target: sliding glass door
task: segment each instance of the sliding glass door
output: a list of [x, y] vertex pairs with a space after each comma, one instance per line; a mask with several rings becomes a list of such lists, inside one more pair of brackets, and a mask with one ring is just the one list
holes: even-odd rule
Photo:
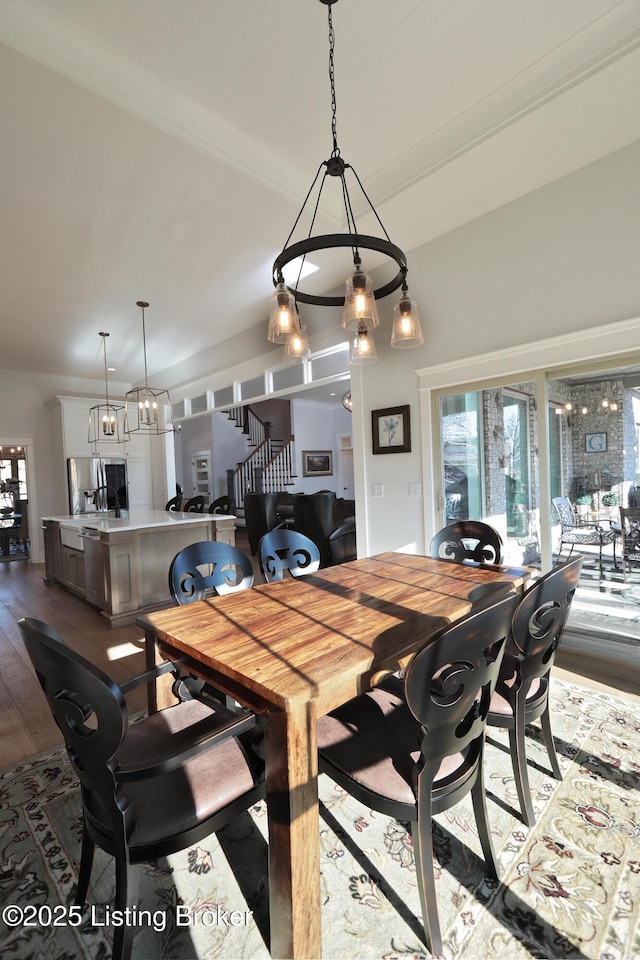
[[442, 486], [445, 524], [466, 518], [484, 520], [499, 530], [505, 544], [505, 560], [514, 563], [532, 563], [539, 560], [539, 485], [537, 481], [537, 461], [535, 383], [514, 384], [443, 396], [440, 401], [440, 419], [442, 462]]

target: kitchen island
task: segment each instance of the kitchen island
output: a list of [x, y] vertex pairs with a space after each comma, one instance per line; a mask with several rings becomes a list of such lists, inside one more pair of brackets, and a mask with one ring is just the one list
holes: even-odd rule
[[116, 518], [113, 511], [42, 518], [45, 549], [45, 583], [60, 585], [82, 597], [99, 609], [114, 627], [134, 623], [140, 613], [170, 605], [172, 601], [168, 584], [168, 572], [173, 557], [188, 544], [199, 541], [214, 540], [235, 544], [235, 516], [171, 512], [134, 507]]

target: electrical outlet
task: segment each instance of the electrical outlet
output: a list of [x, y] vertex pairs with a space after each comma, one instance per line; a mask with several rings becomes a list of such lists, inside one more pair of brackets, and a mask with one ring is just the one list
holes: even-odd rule
[[417, 498], [421, 496], [421, 484], [416, 482], [412, 483], [409, 483], [409, 497]]
[[383, 485], [377, 483], [372, 485], [372, 497], [383, 497]]

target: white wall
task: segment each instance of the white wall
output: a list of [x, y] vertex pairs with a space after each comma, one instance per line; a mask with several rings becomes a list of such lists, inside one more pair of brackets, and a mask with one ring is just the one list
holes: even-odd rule
[[[366, 515], [366, 535], [359, 525], [359, 551], [369, 553], [402, 547], [424, 551], [422, 501], [408, 496], [408, 484], [421, 478], [422, 453], [417, 370], [429, 366], [637, 316], [640, 312], [640, 143], [616, 153], [427, 244], [408, 255], [410, 293], [418, 302], [426, 342], [418, 350], [392, 351], [387, 347], [394, 296], [380, 303], [381, 325], [376, 334], [379, 363], [358, 370], [353, 382], [356, 489], [359, 522]], [[406, 403], [411, 404], [412, 450], [410, 454], [371, 455], [370, 410]], [[383, 484], [384, 497], [372, 497], [372, 484]]]
[[[408, 253], [410, 294], [418, 301], [426, 342], [418, 350], [390, 351], [388, 344], [394, 295], [380, 302], [381, 328], [375, 333], [380, 361], [371, 367], [354, 369], [352, 378], [354, 458], [358, 523], [358, 548], [362, 554], [403, 547], [424, 551], [422, 499], [408, 496], [408, 484], [422, 480], [422, 452], [417, 370], [450, 361], [640, 315], [640, 146], [639, 142]], [[50, 480], [48, 466], [52, 460], [52, 438], [46, 401], [56, 394], [101, 395], [99, 384], [4, 371], [0, 377], [0, 435], [33, 435], [39, 515], [59, 513], [64, 506]], [[412, 453], [377, 456], [371, 454], [371, 410], [408, 403], [412, 411]], [[263, 370], [267, 359], [277, 355], [267, 346], [264, 325], [242, 340], [243, 360], [211, 371], [222, 385], [236, 378], [236, 368], [245, 378]], [[373, 483], [383, 486], [383, 498], [371, 497]], [[314, 444], [324, 437], [322, 425], [313, 428]], [[338, 336], [339, 313], [335, 310], [333, 338]], [[313, 309], [307, 319], [313, 347]], [[175, 381], [185, 382], [184, 369], [176, 370]], [[249, 354], [249, 344], [260, 351], [259, 356]], [[416, 216], [430, 216], [426, 210], [416, 212]], [[401, 234], [393, 237], [402, 246]]]
[[[342, 497], [342, 491], [339, 487], [339, 467], [337, 459], [337, 433], [350, 433], [352, 426], [351, 415], [339, 404], [321, 404], [305, 400], [293, 400], [291, 404], [292, 430], [295, 437], [295, 447], [297, 480], [290, 492], [310, 494], [323, 490], [332, 490]], [[333, 476], [303, 477], [302, 451], [331, 451], [333, 458]]]
[[[30, 476], [35, 478], [29, 489], [31, 554], [34, 562], [44, 559], [41, 525], [38, 521], [41, 516], [62, 514], [68, 512], [67, 490], [60, 464], [62, 441], [58, 417], [45, 405], [56, 395], [76, 395], [101, 398], [104, 387], [94, 381], [29, 374], [13, 370], [1, 370], [0, 375], [0, 438], [11, 438], [13, 443], [30, 443]], [[118, 395], [121, 385], [112, 385], [114, 398]]]

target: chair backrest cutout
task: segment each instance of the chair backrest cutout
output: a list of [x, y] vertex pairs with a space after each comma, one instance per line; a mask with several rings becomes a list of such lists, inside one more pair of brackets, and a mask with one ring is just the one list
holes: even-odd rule
[[188, 545], [173, 558], [169, 572], [169, 587], [175, 603], [181, 605], [204, 599], [208, 591], [219, 596], [251, 587], [254, 581], [253, 569], [250, 559], [234, 546], [219, 541], [202, 541]]
[[284, 528], [277, 528], [264, 535], [261, 539], [258, 550], [258, 555], [261, 571], [265, 581], [270, 582], [282, 580], [287, 570], [294, 577], [304, 576], [317, 571], [320, 565], [320, 552], [316, 544], [310, 539], [301, 533]]
[[457, 563], [469, 562], [489, 564], [501, 564], [503, 557], [503, 545], [501, 536], [493, 527], [481, 521], [471, 520], [464, 520], [452, 523], [441, 530], [434, 536], [431, 542], [431, 553], [434, 558], [449, 560]]
[[423, 728], [424, 735], [422, 747], [425, 766], [429, 768], [428, 779], [432, 779], [443, 758], [473, 747], [476, 755], [480, 752], [490, 703], [509, 635], [513, 615], [519, 599], [518, 594], [509, 594], [503, 599], [463, 618], [442, 631], [417, 652], [406, 670], [405, 691], [408, 706]]
[[31, 617], [18, 621], [27, 650], [55, 721], [62, 733], [70, 760], [84, 790], [96, 796], [114, 824], [122, 823], [122, 810], [118, 809], [117, 801], [123, 799], [117, 791], [110, 764], [126, 734], [128, 719], [125, 701], [117, 685], [93, 664], [67, 645], [61, 635], [46, 624]]

